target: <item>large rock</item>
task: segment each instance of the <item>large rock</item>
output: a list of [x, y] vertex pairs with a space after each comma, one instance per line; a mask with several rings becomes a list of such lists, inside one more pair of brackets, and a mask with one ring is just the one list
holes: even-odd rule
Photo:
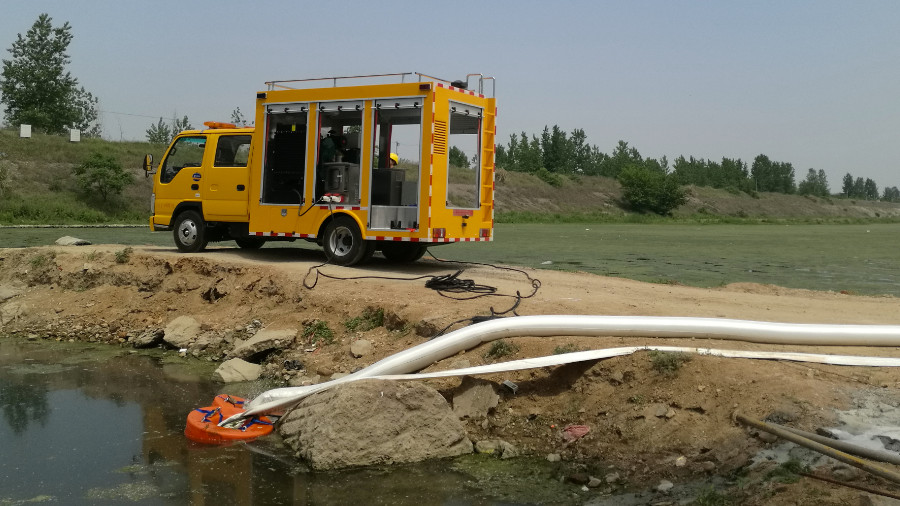
[[350, 351], [352, 355], [356, 358], [360, 358], [372, 354], [374, 350], [374, 346], [370, 341], [363, 339], [359, 339], [350, 344]]
[[11, 301], [0, 306], [0, 324], [5, 324], [13, 322], [23, 316], [25, 312], [25, 306], [23, 302], [15, 301]]
[[262, 372], [262, 366], [248, 362], [237, 358], [224, 361], [216, 370], [213, 374], [216, 380], [228, 383], [232, 382], [249, 381], [253, 381], [259, 378]]
[[184, 348], [191, 342], [197, 338], [201, 330], [200, 323], [192, 317], [188, 316], [180, 316], [169, 323], [164, 330], [164, 341], [172, 346], [179, 348]]
[[495, 383], [488, 381], [474, 378], [469, 376], [464, 376], [460, 386], [453, 391], [453, 410], [459, 418], [464, 418], [479, 419], [484, 418], [499, 405], [499, 396], [496, 392], [497, 388]]
[[4, 285], [0, 285], [0, 304], [10, 299], [19, 295], [22, 291], [10, 286]]
[[156, 328], [152, 329], [148, 329], [132, 340], [133, 347], [138, 348], [147, 348], [154, 347], [162, 343], [165, 333], [164, 329]]
[[503, 440], [497, 439], [491, 440], [482, 440], [475, 443], [475, 452], [482, 454], [490, 454], [506, 459], [517, 457], [519, 453], [518, 449], [513, 445]]
[[86, 240], [77, 238], [70, 236], [63, 236], [56, 240], [55, 243], [56, 245], [65, 246], [74, 246], [91, 245], [92, 243]]
[[419, 383], [407, 383], [373, 380], [364, 380], [341, 385], [313, 395], [303, 400], [281, 420], [278, 429], [287, 444], [315, 469], [333, 469], [351, 466], [413, 462], [427, 459], [451, 457], [472, 452], [473, 447], [458, 417], [454, 415], [445, 399], [434, 389]]
[[235, 347], [228, 355], [232, 357], [246, 359], [258, 353], [270, 350], [283, 348], [294, 342], [297, 333], [297, 329], [282, 329], [278, 330], [262, 329], [257, 332], [254, 336]]

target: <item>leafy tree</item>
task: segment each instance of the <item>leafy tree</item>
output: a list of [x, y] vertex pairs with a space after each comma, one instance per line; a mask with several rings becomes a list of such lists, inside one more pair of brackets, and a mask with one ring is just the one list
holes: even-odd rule
[[900, 190], [896, 186], [892, 187], [884, 187], [883, 192], [882, 200], [889, 202], [900, 202]]
[[787, 162], [773, 162], [766, 155], [760, 154], [754, 160], [751, 170], [751, 176], [755, 184], [757, 191], [776, 192], [790, 194], [796, 191], [794, 179], [794, 170], [791, 164]]
[[181, 119], [174, 119], [172, 126], [172, 131], [173, 137], [179, 133], [185, 130], [189, 130], [193, 129], [186, 115]]
[[651, 212], [661, 215], [669, 215], [676, 208], [686, 202], [685, 190], [679, 185], [674, 177], [658, 170], [654, 170], [638, 165], [632, 164], [623, 169], [619, 174], [618, 179], [623, 189], [623, 196], [627, 203], [635, 210], [643, 212]]
[[544, 167], [542, 166], [543, 156], [539, 140], [534, 135], [530, 140], [525, 132], [521, 132], [519, 137], [514, 144], [511, 142], [507, 157], [510, 170], [534, 173]]
[[239, 127], [244, 126], [248, 124], [246, 119], [241, 112], [239, 107], [236, 107], [231, 114], [231, 123], [232, 123]]
[[865, 198], [866, 191], [865, 188], [865, 182], [862, 177], [857, 177], [854, 181], [850, 197], [855, 198]]
[[636, 148], [629, 147], [627, 142], [623, 140], [619, 140], [617, 145], [612, 154], [601, 162], [599, 169], [599, 174], [608, 177], [617, 177], [627, 167], [633, 165], [639, 166], [643, 165], [643, 160], [640, 154]]
[[506, 147], [502, 145], [497, 145], [495, 155], [495, 163], [497, 167], [506, 168], [509, 159], [508, 156], [508, 152]]
[[148, 142], [158, 144], [168, 144], [173, 137], [171, 129], [168, 125], [164, 123], [161, 117], [156, 125], [151, 125], [146, 132]]
[[462, 150], [455, 146], [451, 146], [448, 154], [449, 160], [450, 165], [461, 168], [469, 168], [470, 166], [469, 160], [466, 155]]
[[848, 172], [843, 178], [842, 183], [842, 192], [845, 197], [851, 197], [853, 192], [854, 184], [854, 180], [853, 176]]
[[98, 100], [83, 88], [78, 86], [78, 80], [65, 69], [70, 60], [66, 51], [73, 38], [68, 21], [59, 27], [52, 26], [52, 19], [48, 14], [42, 13], [25, 35], [18, 34], [17, 39], [8, 50], [12, 58], [2, 60], [3, 68], [0, 78], [0, 92], [5, 107], [4, 112], [8, 123], [12, 125], [30, 124], [37, 130], [55, 134], [64, 133], [67, 128], [78, 128], [88, 136], [99, 136], [100, 130], [97, 111]]
[[806, 179], [798, 185], [797, 193], [804, 195], [811, 195], [823, 197], [829, 196], [830, 192], [828, 187], [826, 175], [821, 169], [817, 172], [811, 168], [808, 171]]
[[174, 118], [169, 125], [165, 124], [162, 117], [154, 126], [152, 123], [146, 132], [147, 138], [150, 143], [168, 144], [176, 135], [185, 130], [193, 129], [186, 114], [182, 119]]
[[87, 193], [94, 191], [99, 193], [104, 203], [110, 196], [121, 194], [125, 187], [133, 182], [133, 175], [123, 169], [113, 156], [97, 152], [93, 152], [86, 160], [77, 166], [73, 170], [80, 188]]
[[541, 145], [543, 165], [548, 171], [563, 173], [572, 172], [570, 165], [572, 152], [572, 148], [565, 132], [556, 125], [554, 125], [551, 130], [545, 126], [541, 138]]
[[878, 188], [875, 182], [871, 178], [866, 178], [864, 185], [864, 196], [866, 200], [878, 200], [879, 196]]
[[76, 118], [71, 125], [74, 128], [78, 129], [84, 136], [88, 137], [99, 138], [102, 133], [102, 129], [99, 119], [98, 106], [99, 100], [90, 93], [85, 90], [83, 86], [72, 94], [72, 103], [76, 110]]

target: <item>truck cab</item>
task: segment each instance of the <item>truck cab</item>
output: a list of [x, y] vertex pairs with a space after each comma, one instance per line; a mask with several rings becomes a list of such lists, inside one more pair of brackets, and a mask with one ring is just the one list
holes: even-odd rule
[[[152, 212], [150, 223], [151, 230], [174, 230], [175, 245], [183, 252], [201, 251], [211, 241], [249, 238], [245, 230], [249, 215], [249, 163], [254, 129], [219, 123], [208, 123], [209, 129], [184, 131], [177, 135], [163, 156], [155, 177], [151, 208]], [[250, 242], [262, 244], [258, 239]]]

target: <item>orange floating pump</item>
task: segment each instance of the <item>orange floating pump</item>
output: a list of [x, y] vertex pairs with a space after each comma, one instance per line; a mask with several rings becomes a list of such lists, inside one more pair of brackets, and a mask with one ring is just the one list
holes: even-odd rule
[[185, 431], [185, 436], [194, 442], [209, 444], [220, 444], [243, 440], [253, 439], [271, 433], [274, 427], [274, 423], [268, 416], [252, 417], [235, 422], [226, 426], [218, 426], [220, 422], [232, 416], [243, 412], [244, 399], [237, 397], [225, 395], [217, 395], [213, 401], [213, 405], [195, 409], [188, 414]]

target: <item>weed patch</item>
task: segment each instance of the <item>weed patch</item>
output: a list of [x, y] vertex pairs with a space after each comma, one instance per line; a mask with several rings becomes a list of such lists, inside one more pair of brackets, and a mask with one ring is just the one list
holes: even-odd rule
[[689, 362], [693, 357], [687, 353], [675, 352], [669, 352], [653, 350], [650, 353], [651, 365], [652, 369], [668, 377], [674, 377], [683, 364]]
[[33, 256], [29, 259], [29, 263], [32, 269], [39, 269], [48, 266], [52, 262], [55, 257], [55, 252], [50, 251], [46, 253], [40, 253]]
[[569, 343], [564, 345], [558, 346], [554, 348], [553, 353], [554, 355], [570, 353], [574, 352], [583, 351], [581, 348], [575, 346], [574, 344]]
[[627, 401], [632, 404], [638, 405], [642, 405], [647, 403], [647, 398], [641, 394], [637, 394], [628, 398]]
[[690, 504], [694, 506], [729, 506], [735, 503], [729, 498], [729, 497], [715, 490], [714, 488], [710, 487], [699, 494]]
[[799, 460], [791, 459], [784, 463], [773, 469], [766, 475], [766, 479], [781, 483], [789, 484], [798, 482], [801, 476], [800, 473], [809, 470]]
[[123, 248], [125, 249], [120, 250], [115, 253], [115, 262], [121, 264], [125, 264], [129, 263], [131, 255], [133, 252], [133, 248], [129, 247]]
[[507, 342], [503, 340], [499, 340], [493, 342], [484, 356], [485, 360], [498, 359], [513, 355], [519, 351], [519, 347], [512, 343]]
[[361, 315], [345, 320], [344, 325], [347, 330], [352, 332], [357, 331], [365, 332], [384, 325], [384, 310], [381, 308], [377, 308], [367, 307]]
[[326, 322], [318, 320], [305, 326], [302, 335], [309, 345], [315, 345], [322, 343], [326, 345], [333, 344], [335, 340], [333, 331], [328, 326]]

